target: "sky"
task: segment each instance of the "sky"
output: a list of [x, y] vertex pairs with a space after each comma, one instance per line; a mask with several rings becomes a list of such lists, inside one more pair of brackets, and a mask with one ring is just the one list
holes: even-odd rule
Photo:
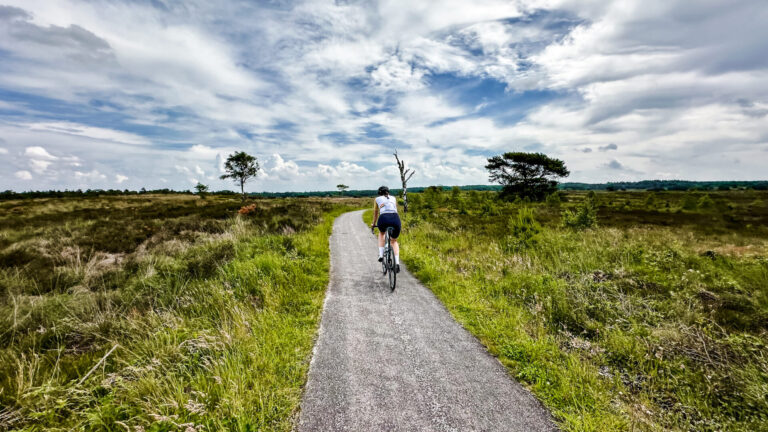
[[393, 150], [416, 172], [408, 186], [487, 184], [486, 158], [509, 151], [542, 152], [565, 161], [572, 174], [567, 181], [597, 182], [651, 179], [730, 180], [768, 180], [768, 3], [764, 0], [455, 0], [218, 1], [206, 0], [0, 0], [0, 190], [190, 188], [200, 181], [215, 190], [236, 188], [230, 180], [219, 180], [227, 155], [240, 150], [258, 157], [262, 170], [246, 187], [249, 191], [331, 190], [341, 182], [355, 189], [400, 185]]

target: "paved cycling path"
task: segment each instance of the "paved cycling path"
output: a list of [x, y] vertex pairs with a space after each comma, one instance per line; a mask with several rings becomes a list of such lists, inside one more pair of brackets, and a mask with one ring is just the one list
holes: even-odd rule
[[298, 425], [300, 431], [555, 431], [549, 414], [531, 394], [511, 379], [501, 364], [486, 352], [483, 346], [454, 320], [439, 300], [404, 269], [398, 276], [397, 290], [391, 293], [376, 261], [375, 238], [361, 220], [361, 211], [343, 214], [335, 221], [331, 240], [331, 275], [323, 312], [318, 340], [315, 346]]

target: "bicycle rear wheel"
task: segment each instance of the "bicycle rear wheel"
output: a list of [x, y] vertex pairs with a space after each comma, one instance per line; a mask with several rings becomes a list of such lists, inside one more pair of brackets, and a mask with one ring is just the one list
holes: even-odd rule
[[396, 280], [397, 274], [395, 266], [394, 251], [389, 243], [390, 235], [389, 235], [391, 228], [388, 228], [386, 237], [387, 243], [387, 262], [389, 274], [389, 284], [391, 291], [394, 291], [396, 286]]
[[396, 286], [396, 278], [397, 273], [395, 269], [395, 265], [394, 260], [392, 260], [390, 269], [389, 270], [389, 282], [391, 291], [394, 291]]

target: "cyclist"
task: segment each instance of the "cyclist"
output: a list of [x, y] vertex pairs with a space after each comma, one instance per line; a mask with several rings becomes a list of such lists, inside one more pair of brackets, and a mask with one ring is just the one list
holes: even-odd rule
[[397, 211], [396, 198], [389, 194], [389, 190], [387, 186], [381, 186], [378, 190], [378, 196], [375, 200], [372, 228], [379, 226], [378, 242], [379, 256], [378, 261], [382, 263], [385, 243], [385, 233], [388, 227], [392, 227], [391, 241], [391, 245], [395, 258], [395, 270], [398, 274], [400, 270], [399, 259], [399, 247], [397, 239], [401, 230], [401, 222]]

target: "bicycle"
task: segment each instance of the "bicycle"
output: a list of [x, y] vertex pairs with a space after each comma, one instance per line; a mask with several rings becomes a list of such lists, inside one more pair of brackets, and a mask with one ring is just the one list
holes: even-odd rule
[[[392, 227], [388, 227], [385, 233], [385, 248], [382, 263], [382, 271], [383, 275], [389, 275], [389, 285], [392, 292], [395, 290], [397, 273], [394, 255], [390, 242], [391, 234], [393, 229]], [[374, 234], [374, 226], [370, 229]]]

